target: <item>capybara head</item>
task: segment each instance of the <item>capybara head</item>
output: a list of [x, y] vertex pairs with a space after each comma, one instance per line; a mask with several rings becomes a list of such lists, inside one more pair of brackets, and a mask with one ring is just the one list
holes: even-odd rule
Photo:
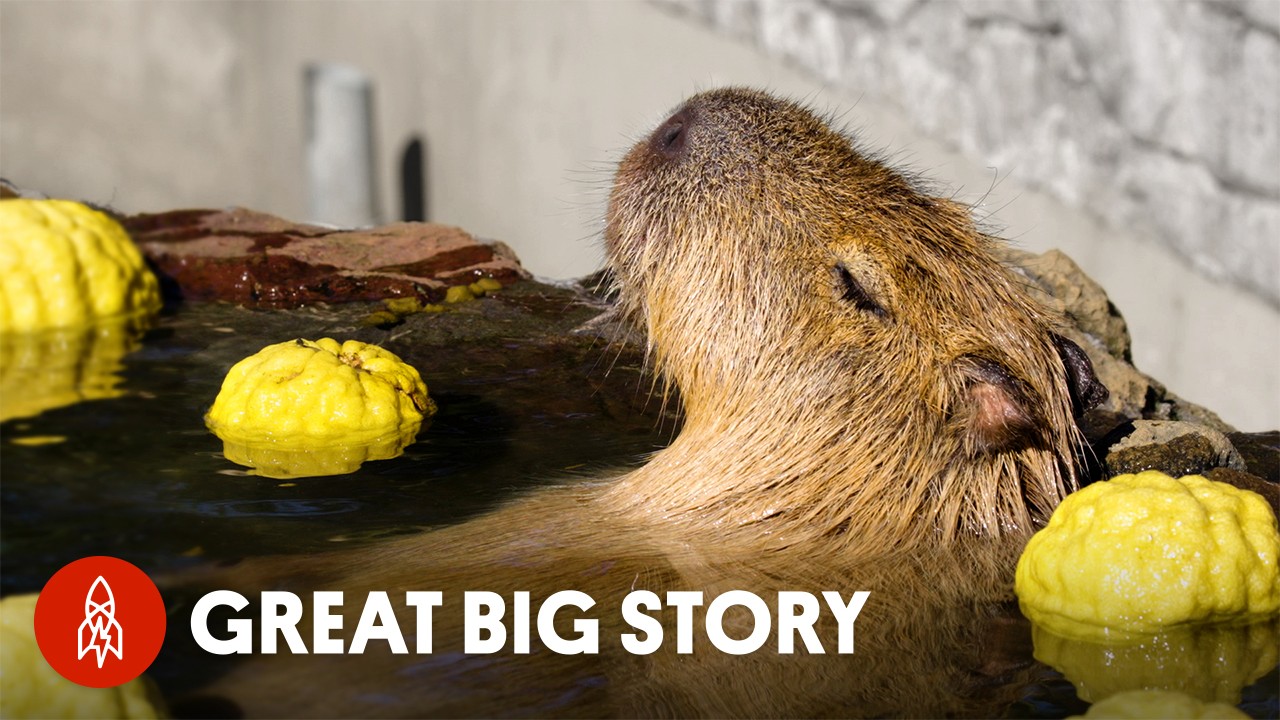
[[802, 106], [750, 89], [720, 89], [693, 96], [627, 154], [618, 168], [607, 215], [606, 244], [624, 309], [647, 330], [650, 353], [662, 375], [679, 388], [686, 416], [681, 436], [613, 494], [616, 501], [702, 526], [747, 532], [774, 546], [821, 537], [896, 545], [916, 539], [1029, 532], [1075, 483], [1076, 413], [1105, 396], [1081, 350], [1054, 332], [1060, 320], [1036, 302], [1023, 286], [1028, 281], [993, 256], [994, 240], [976, 229], [966, 206], [924, 193], [912, 180], [859, 151], [851, 139]]

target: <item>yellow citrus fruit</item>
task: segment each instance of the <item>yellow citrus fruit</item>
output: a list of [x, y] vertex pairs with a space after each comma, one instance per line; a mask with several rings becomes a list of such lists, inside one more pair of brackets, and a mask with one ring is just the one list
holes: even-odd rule
[[418, 371], [394, 354], [379, 347], [352, 340], [342, 343], [327, 337], [316, 341], [300, 339], [271, 345], [232, 367], [204, 421], [226, 444], [226, 457], [275, 477], [348, 473], [365, 460], [397, 456], [417, 433], [423, 420], [436, 412]]
[[63, 200], [0, 199], [0, 331], [19, 332], [80, 325], [104, 318], [157, 311], [162, 305], [158, 282], [124, 229], [111, 218], [80, 203]]
[[1280, 576], [1277, 572], [1280, 539], [1275, 516], [1261, 495], [1194, 475], [1175, 479], [1154, 470], [1096, 483], [1068, 496], [1053, 514], [1048, 525], [1031, 538], [1017, 565], [1015, 587], [1023, 613], [1036, 623], [1062, 635], [1085, 638], [1114, 637], [1155, 632], [1174, 625], [1228, 621], [1238, 622], [1275, 615], [1280, 609]]
[[1093, 641], [1062, 637], [1036, 624], [1032, 626], [1035, 658], [1061, 672], [1074, 686], [1080, 699], [1096, 702], [1120, 693], [1135, 690], [1175, 690], [1203, 701], [1233, 705], [1241, 701], [1241, 690], [1275, 667], [1279, 655], [1280, 627], [1274, 620], [1246, 625], [1228, 625], [1182, 626], [1163, 632], [1122, 641]]
[[1237, 708], [1223, 703], [1205, 703], [1179, 692], [1163, 690], [1135, 690], [1113, 696], [1091, 706], [1084, 716], [1072, 716], [1091, 719], [1128, 720], [1249, 720], [1249, 716]]
[[145, 676], [113, 688], [91, 688], [79, 685], [62, 677], [46, 662], [39, 649], [34, 633], [34, 619], [37, 594], [6, 596], [0, 603], [0, 718], [155, 718], [163, 716], [157, 706], [164, 707], [155, 688]]

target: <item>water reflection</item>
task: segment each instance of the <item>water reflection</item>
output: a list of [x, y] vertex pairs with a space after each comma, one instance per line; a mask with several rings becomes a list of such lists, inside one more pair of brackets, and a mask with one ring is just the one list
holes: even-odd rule
[[[1068, 684], [1032, 657], [1031, 630], [1009, 605], [1012, 561], [1005, 547], [961, 547], [945, 553], [874, 557], [875, 538], [866, 538], [863, 559], [826, 557], [820, 548], [779, 557], [734, 557], [729, 541], [683, 542], [673, 528], [627, 526], [591, 509], [592, 481], [607, 467], [630, 467], [672, 437], [676, 420], [659, 416], [660, 401], [646, 402], [650, 381], [623, 360], [604, 378], [601, 347], [542, 341], [452, 344], [394, 343], [377, 328], [361, 328], [350, 336], [389, 345], [423, 372], [441, 407], [432, 425], [398, 458], [367, 464], [354, 473], [287, 483], [251, 475], [224, 458], [222, 444], [201, 421], [227, 369], [250, 349], [299, 335], [330, 336], [355, 323], [332, 312], [252, 313], [212, 304], [186, 306], [112, 368], [114, 399], [55, 408], [4, 423], [0, 460], [4, 593], [36, 592], [56, 569], [75, 558], [104, 553], [126, 558], [159, 577], [185, 579], [164, 589], [172, 615], [166, 647], [150, 672], [180, 709], [215, 708], [223, 716], [236, 708], [210, 698], [231, 698], [245, 709], [280, 715], [779, 715], [1000, 716], [1010, 712], [1056, 718], [1084, 708]], [[223, 659], [193, 649], [185, 621], [200, 590], [223, 586], [247, 589], [346, 590], [345, 638], [355, 629], [363, 596], [368, 591], [443, 590], [454, 604], [440, 609], [437, 646], [431, 655], [393, 656], [378, 642], [363, 657], [323, 656]], [[767, 599], [779, 590], [872, 592], [856, 624], [856, 653], [780, 656], [771, 643], [749, 657], [714, 652], [699, 629], [692, 657], [676, 653], [671, 639], [653, 656], [633, 656], [621, 650], [620, 602], [632, 589], [702, 591], [708, 600], [729, 589], [750, 590]], [[558, 656], [534, 642], [531, 655], [463, 655], [458, 631], [463, 590], [530, 591], [534, 602], [564, 588], [583, 590], [598, 602], [588, 614], [602, 620], [599, 656]], [[1275, 716], [1275, 671], [1244, 690], [1245, 709]], [[190, 585], [190, 567], [213, 567], [238, 558], [248, 558]], [[58, 444], [14, 444], [15, 439], [66, 437]], [[669, 638], [675, 618], [668, 610], [660, 617]], [[400, 627], [411, 638], [416, 623], [403, 616]], [[525, 493], [532, 498], [491, 512]], [[575, 612], [559, 619], [565, 635]], [[452, 318], [422, 318], [438, 327]], [[817, 629], [826, 644], [833, 628]]]
[[350, 474], [358, 470], [365, 462], [393, 459], [402, 455], [406, 447], [414, 441], [422, 425], [421, 421], [407, 424], [397, 432], [371, 442], [357, 443], [335, 443], [319, 445], [312, 441], [310, 447], [292, 447], [282, 442], [276, 442], [269, 438], [261, 441], [240, 441], [218, 430], [213, 430], [223, 441], [223, 456], [232, 462], [250, 468], [250, 474], [279, 479], [315, 477]]
[[1124, 642], [1094, 642], [1065, 638], [1039, 626], [1034, 626], [1035, 658], [1060, 671], [1075, 686], [1080, 697], [1089, 702], [1096, 702], [1125, 691], [1143, 689], [1180, 691], [1205, 702], [1217, 702], [1235, 705], [1241, 702], [1241, 691], [1276, 666], [1280, 636], [1280, 626], [1274, 620], [1241, 626], [1210, 625], [1199, 627], [1175, 627], [1161, 633]]
[[[410, 642], [408, 654], [395, 655], [377, 641], [361, 656], [281, 654], [246, 658], [216, 682], [186, 698], [228, 698], [252, 716], [295, 714], [326, 716], [810, 716], [999, 716], [1045, 671], [1030, 659], [1030, 628], [1008, 612], [1014, 544], [973, 543], [939, 552], [831, 558], [817, 548], [776, 557], [739, 557], [728, 547], [687, 544], [674, 528], [627, 525], [596, 510], [591, 486], [546, 491], [462, 525], [347, 552], [302, 558], [250, 560], [205, 579], [212, 587], [237, 587], [254, 597], [257, 588], [287, 589], [307, 598], [316, 589], [344, 591], [342, 630], [330, 634], [350, 645], [367, 592], [387, 591], [397, 607], [397, 624]], [[798, 640], [794, 654], [778, 653], [776, 626], [760, 651], [734, 656], [715, 649], [704, 626], [705, 606], [694, 611], [692, 655], [677, 652], [677, 614], [671, 606], [651, 615], [661, 621], [664, 640], [652, 655], [635, 655], [623, 650], [621, 635], [638, 631], [622, 620], [622, 601], [634, 590], [702, 592], [705, 603], [730, 590], [748, 590], [766, 601], [776, 613], [779, 591], [871, 593], [855, 623], [853, 654], [837, 654], [838, 625], [833, 614], [823, 611], [814, 627], [825, 653], [811, 652]], [[587, 612], [565, 607], [555, 617], [559, 635], [574, 638], [573, 620], [591, 617], [599, 622], [599, 654], [557, 655], [531, 630], [529, 655], [512, 652], [512, 635], [503, 651], [489, 655], [464, 654], [462, 596], [468, 590], [492, 590], [507, 599], [507, 630], [513, 633], [514, 592], [529, 591], [534, 618], [542, 602], [557, 590], [580, 590], [597, 602]], [[405, 590], [441, 591], [445, 603], [434, 611], [432, 654], [415, 654], [416, 610], [402, 604]], [[744, 608], [735, 605], [725, 614], [725, 633], [738, 640], [750, 635], [755, 622]]]
[[329, 515], [353, 512], [362, 508], [364, 504], [354, 500], [332, 499], [318, 499], [314, 500], [266, 500], [250, 501], [246, 500], [214, 501], [197, 504], [194, 510], [199, 514], [217, 517], [280, 517]]
[[34, 417], [46, 411], [88, 400], [108, 399], [121, 396], [123, 358], [138, 348], [147, 320], [127, 317], [103, 320], [91, 325], [18, 333], [12, 332], [0, 333], [0, 422], [18, 418]]

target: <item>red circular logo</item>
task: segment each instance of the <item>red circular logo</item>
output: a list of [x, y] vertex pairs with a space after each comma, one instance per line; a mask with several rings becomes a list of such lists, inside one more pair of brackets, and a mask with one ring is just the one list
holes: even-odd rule
[[61, 569], [46, 583], [37, 600], [34, 624], [37, 643], [46, 661], [63, 677], [83, 686], [101, 688], [117, 686], [136, 678], [148, 668], [159, 653], [166, 632], [166, 612], [159, 590], [145, 573], [129, 562], [109, 556], [93, 556], [74, 561]]

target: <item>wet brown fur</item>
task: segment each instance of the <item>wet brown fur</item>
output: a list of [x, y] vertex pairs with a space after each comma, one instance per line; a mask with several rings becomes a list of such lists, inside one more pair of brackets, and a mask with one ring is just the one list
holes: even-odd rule
[[[312, 589], [345, 591], [342, 631], [331, 633], [349, 643], [366, 593], [385, 590], [399, 607], [404, 590], [441, 590], [446, 602], [434, 612], [432, 654], [392, 655], [377, 641], [361, 656], [252, 656], [193, 696], [177, 699], [177, 710], [202, 717], [210, 698], [228, 699], [248, 717], [996, 717], [1018, 698], [1037, 672], [1030, 659], [1030, 628], [1016, 627], [1012, 634], [992, 631], [1007, 620], [997, 605], [1008, 598], [1008, 573], [1019, 547], [999, 539], [966, 538], [932, 553], [885, 552], [872, 541], [848, 557], [824, 554], [816, 548], [746, 558], [715, 545], [679, 545], [654, 522], [637, 523], [598, 512], [596, 486], [543, 491], [503, 510], [460, 525], [351, 552], [274, 561], [252, 561], [211, 582], [212, 586], [289, 590], [306, 599]], [[705, 602], [728, 590], [748, 590], [773, 607], [778, 591], [839, 591], [845, 600], [857, 589], [872, 593], [855, 625], [855, 653], [836, 654], [836, 629], [825, 609], [815, 629], [826, 654], [778, 654], [774, 636], [756, 653], [734, 657], [714, 649], [700, 626], [705, 607], [696, 612], [693, 655], [676, 654], [674, 610], [659, 613], [666, 638], [653, 656], [624, 653], [618, 635], [636, 631], [621, 622], [620, 604], [631, 590], [703, 592]], [[535, 609], [552, 593], [567, 589], [584, 591], [597, 602], [588, 612], [566, 607], [555, 623], [563, 637], [575, 637], [570, 623], [579, 616], [600, 622], [599, 655], [556, 655], [533, 640], [531, 654], [463, 655], [462, 591], [493, 590], [511, 601], [513, 591], [530, 591]], [[730, 635], [743, 638], [753, 627], [749, 617], [726, 615]], [[398, 612], [399, 628], [411, 644], [416, 632], [414, 611]], [[1012, 635], [1028, 646], [1020, 652], [1000, 647], [999, 637]]]

